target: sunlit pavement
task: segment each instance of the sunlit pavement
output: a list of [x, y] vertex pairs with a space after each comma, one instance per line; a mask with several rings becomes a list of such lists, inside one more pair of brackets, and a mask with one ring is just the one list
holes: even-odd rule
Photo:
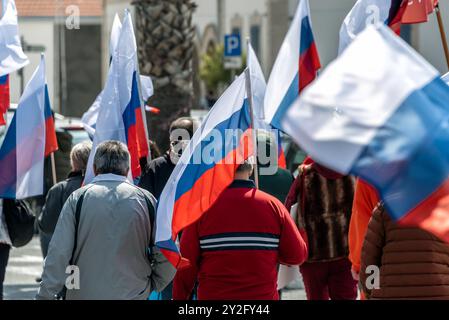
[[[35, 237], [28, 245], [22, 248], [11, 250], [10, 257], [7, 269], [4, 287], [4, 297], [8, 300], [24, 300], [33, 299], [35, 296], [38, 288], [38, 284], [35, 279], [41, 276], [42, 270], [42, 263], [43, 261], [40, 248], [39, 238]], [[305, 299], [305, 293], [302, 287], [302, 283], [298, 281], [299, 282], [293, 284], [283, 291], [282, 295], [282, 299], [287, 300], [301, 300]]]
[[43, 261], [40, 248], [39, 238], [35, 237], [27, 246], [20, 248], [11, 250], [10, 257], [7, 268], [4, 286], [4, 298], [8, 300], [16, 300], [33, 299], [37, 291], [38, 285], [35, 279], [41, 276], [42, 270], [42, 263]]

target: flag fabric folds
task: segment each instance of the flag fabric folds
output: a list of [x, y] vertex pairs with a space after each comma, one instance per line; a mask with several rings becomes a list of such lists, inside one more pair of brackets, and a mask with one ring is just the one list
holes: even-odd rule
[[449, 85], [449, 73], [447, 73], [441, 77], [442, 80]]
[[277, 129], [284, 130], [278, 116], [284, 112], [298, 96], [301, 91], [312, 81], [315, 79], [317, 71], [320, 67], [320, 62], [313, 35], [310, 15], [309, 0], [301, 0], [292, 23], [280, 50], [269, 79], [264, 102], [264, 110], [265, 120]]
[[180, 256], [176, 242], [177, 236], [179, 232], [199, 219], [205, 211], [209, 209], [221, 193], [234, 179], [236, 169], [246, 159], [253, 154], [252, 137], [250, 125], [250, 112], [247, 100], [245, 84], [245, 75], [243, 72], [231, 85], [218, 100], [204, 120], [201, 126], [195, 133], [171, 175], [161, 195], [157, 211], [156, 244], [171, 263], [179, 269], [189, 264]]
[[58, 146], [55, 127], [54, 119], [52, 110], [49, 97], [48, 88], [47, 84], [45, 84], [45, 93], [44, 91], [45, 97], [44, 105], [45, 125], [46, 131], [45, 150], [44, 154], [46, 158], [48, 156], [52, 153], [58, 150]]
[[408, 4], [401, 21], [404, 24], [411, 24], [427, 22], [428, 21], [428, 17], [434, 10], [438, 3], [438, 0], [423, 0], [425, 1], [419, 0], [421, 1], [408, 1]]
[[51, 118], [51, 113], [45, 77], [45, 61], [43, 55], [39, 65], [28, 83], [20, 100], [14, 116], [9, 126], [4, 140], [0, 150], [0, 198], [9, 198], [22, 199], [43, 194], [44, 160], [47, 151], [51, 152], [57, 149], [56, 139], [54, 129]]
[[370, 26], [358, 36], [337, 60], [333, 62], [290, 108], [283, 117], [283, 122], [294, 134], [294, 138], [312, 158], [322, 164], [342, 173], [359, 176], [376, 187], [389, 213], [399, 223], [418, 226], [431, 232], [449, 242], [449, 147], [449, 88], [441, 79], [436, 69], [385, 26]]
[[94, 176], [92, 166], [96, 146], [100, 143], [107, 140], [117, 140], [125, 143], [128, 147], [131, 157], [131, 170], [132, 178], [138, 177], [141, 173], [139, 159], [148, 155], [148, 145], [147, 136], [142, 113], [143, 111], [139, 89], [138, 81], [137, 48], [130, 12], [126, 10], [124, 19], [117, 42], [117, 48], [113, 55], [109, 71], [108, 78], [101, 96], [98, 100], [98, 115], [89, 119], [95, 119], [95, 125], [93, 143], [93, 151], [90, 156], [84, 183], [86, 184], [91, 182]]
[[3, 16], [0, 21], [0, 77], [7, 75], [15, 71], [20, 69], [29, 63], [27, 56], [24, 53], [21, 46], [18, 29], [18, 23], [16, 6], [14, 0], [6, 0], [2, 3], [5, 5]]
[[408, 1], [406, 0], [358, 0], [345, 18], [340, 30], [339, 51], [340, 55], [345, 49], [354, 39], [357, 35], [365, 29], [367, 25], [382, 23], [389, 26], [395, 32], [400, 35], [401, 21], [407, 7]]
[[6, 122], [4, 118], [4, 115], [7, 111], [10, 105], [10, 96], [9, 79], [9, 75], [3, 75], [5, 76], [0, 76], [0, 126], [6, 124]]
[[[250, 72], [252, 93], [252, 98], [254, 114], [254, 129], [260, 129], [269, 131], [274, 129], [273, 127], [264, 121], [264, 100], [266, 89], [266, 83], [264, 75], [256, 54], [250, 43], [248, 43], [247, 65]], [[278, 167], [286, 168], [286, 161], [281, 142], [281, 135], [278, 130], [274, 138], [277, 144]]]

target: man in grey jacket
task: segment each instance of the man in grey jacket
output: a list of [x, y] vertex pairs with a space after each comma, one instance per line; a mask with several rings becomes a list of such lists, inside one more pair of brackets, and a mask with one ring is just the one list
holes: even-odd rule
[[[174, 277], [175, 269], [155, 247], [152, 248], [151, 263], [148, 254], [148, 247], [151, 241], [152, 229], [149, 215], [155, 213], [155, 199], [150, 193], [129, 183], [126, 177], [129, 170], [129, 154], [125, 145], [116, 141], [106, 141], [98, 146], [94, 158], [94, 171], [96, 176], [92, 183], [74, 192], [64, 205], [49, 247], [48, 255], [45, 260], [42, 280], [36, 299], [53, 299], [67, 285], [66, 299], [147, 299], [151, 291], [161, 291]], [[81, 206], [77, 236], [75, 237], [76, 222], [75, 213], [80, 196], [84, 198]], [[73, 253], [74, 245], [76, 249]]]

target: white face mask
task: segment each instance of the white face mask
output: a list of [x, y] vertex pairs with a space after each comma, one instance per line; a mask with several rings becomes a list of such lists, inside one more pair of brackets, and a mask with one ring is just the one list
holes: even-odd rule
[[178, 141], [171, 141], [170, 144], [169, 156], [172, 163], [176, 165], [179, 161], [183, 152], [186, 148], [190, 141], [191, 140], [180, 140]]

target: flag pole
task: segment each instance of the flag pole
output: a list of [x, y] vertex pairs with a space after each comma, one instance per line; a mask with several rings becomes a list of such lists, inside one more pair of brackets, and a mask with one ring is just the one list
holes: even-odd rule
[[436, 16], [437, 16], [438, 24], [442, 42], [443, 47], [447, 64], [447, 65], [449, 69], [449, 50], [446, 38], [446, 35], [442, 18], [440, 8], [438, 3], [435, 8]]
[[54, 152], [52, 152], [50, 156], [51, 156], [51, 165], [52, 173], [53, 185], [57, 184], [56, 170], [55, 161]]
[[[258, 188], [259, 190], [259, 177], [258, 172], [257, 149], [257, 141], [255, 125], [254, 116], [253, 105], [253, 101], [251, 81], [250, 71], [248, 65], [245, 70], [245, 76], [246, 88], [248, 103], [250, 111], [251, 123], [252, 133], [254, 156], [255, 161], [254, 166], [254, 177], [257, 190]], [[248, 36], [247, 39], [247, 48], [249, 48], [250, 40]]]

